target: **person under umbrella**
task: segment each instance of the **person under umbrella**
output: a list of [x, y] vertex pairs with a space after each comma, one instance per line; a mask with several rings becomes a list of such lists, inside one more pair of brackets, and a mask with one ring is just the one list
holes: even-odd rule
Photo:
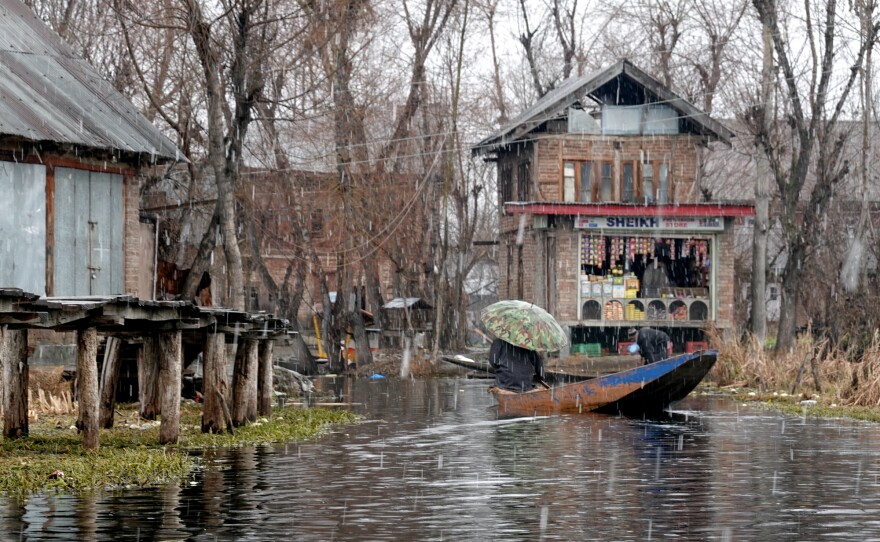
[[520, 393], [533, 389], [536, 379], [543, 382], [543, 361], [538, 352], [517, 346], [496, 337], [491, 346], [489, 354], [489, 362], [495, 372], [495, 386], [502, 389]]
[[628, 347], [631, 353], [640, 353], [643, 359], [645, 364], [653, 363], [668, 358], [668, 344], [670, 340], [669, 336], [664, 332], [650, 328], [645, 327], [640, 329], [630, 328], [628, 332], [629, 339], [635, 342]]
[[543, 362], [539, 352], [553, 352], [565, 347], [569, 344], [568, 334], [548, 312], [534, 304], [519, 300], [503, 300], [486, 307], [481, 313], [481, 320], [488, 330], [495, 338], [490, 349], [489, 362], [495, 371], [497, 388], [515, 392], [523, 392], [533, 389], [536, 377], [543, 384]]

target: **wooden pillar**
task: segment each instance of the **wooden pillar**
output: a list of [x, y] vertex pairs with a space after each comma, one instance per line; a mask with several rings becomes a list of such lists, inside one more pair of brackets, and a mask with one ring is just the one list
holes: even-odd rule
[[257, 391], [258, 353], [257, 339], [244, 339], [241, 343], [235, 359], [233, 377], [232, 424], [237, 427], [256, 420]]
[[28, 436], [29, 432], [28, 419], [28, 382], [29, 372], [27, 356], [27, 329], [13, 330], [4, 327], [0, 333], [0, 365], [2, 365], [2, 386], [3, 436], [13, 439]]
[[262, 416], [270, 416], [272, 411], [272, 404], [274, 396], [273, 375], [273, 353], [274, 341], [270, 340], [261, 340], [259, 343], [259, 355], [258, 388], [257, 392], [258, 398], [258, 414]]
[[159, 392], [159, 399], [161, 414], [161, 421], [159, 439], [160, 444], [176, 443], [179, 436], [179, 426], [181, 391], [182, 358], [182, 335], [180, 330], [172, 332], [161, 333], [158, 340]]
[[78, 418], [76, 424], [77, 429], [83, 433], [83, 447], [88, 450], [97, 450], [99, 446], [99, 409], [97, 364], [96, 360], [97, 352], [97, 333], [94, 327], [77, 330], [77, 377]]
[[224, 333], [208, 333], [205, 343], [203, 355], [203, 396], [202, 433], [220, 433], [225, 431], [234, 432], [226, 399], [227, 386], [226, 375], [226, 346]]
[[100, 405], [99, 422], [101, 427], [108, 429], [112, 428], [114, 423], [114, 414], [116, 402], [116, 394], [120, 368], [119, 359], [121, 348], [121, 339], [114, 337], [107, 337], [106, 341], [102, 366], [100, 385]]
[[140, 417], [147, 420], [155, 420], [160, 411], [158, 399], [158, 337], [154, 334], [144, 335], [142, 348], [138, 360], [138, 379], [140, 410]]

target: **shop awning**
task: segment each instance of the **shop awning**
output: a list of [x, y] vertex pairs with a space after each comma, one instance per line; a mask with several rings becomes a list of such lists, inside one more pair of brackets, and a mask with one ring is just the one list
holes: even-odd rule
[[747, 217], [755, 215], [754, 205], [742, 202], [718, 202], [654, 205], [610, 203], [512, 202], [505, 202], [504, 206], [505, 212], [511, 214], [610, 216], [653, 217]]

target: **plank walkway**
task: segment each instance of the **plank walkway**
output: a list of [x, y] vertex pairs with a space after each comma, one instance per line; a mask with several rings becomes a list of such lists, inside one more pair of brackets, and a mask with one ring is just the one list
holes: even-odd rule
[[[189, 302], [144, 300], [128, 295], [43, 297], [14, 288], [0, 288], [0, 364], [2, 368], [3, 410], [3, 433], [6, 438], [27, 437], [28, 367], [27, 331], [36, 329], [77, 333], [77, 370], [78, 428], [83, 434], [83, 446], [88, 449], [98, 449], [99, 426], [112, 427], [113, 421], [116, 354], [119, 349], [116, 341], [127, 340], [144, 344], [137, 361], [142, 417], [152, 419], [161, 416], [160, 443], [172, 443], [178, 440], [183, 341], [203, 345], [204, 398], [202, 428], [204, 432], [232, 431], [234, 427], [256, 419], [257, 413], [267, 416], [271, 409], [272, 385], [272, 353], [275, 339], [290, 331], [289, 321], [263, 312], [252, 313], [219, 307], [201, 307]], [[107, 337], [102, 377], [97, 371], [98, 334]], [[226, 382], [226, 350], [236, 357], [232, 384]], [[226, 348], [233, 343], [237, 348]]]

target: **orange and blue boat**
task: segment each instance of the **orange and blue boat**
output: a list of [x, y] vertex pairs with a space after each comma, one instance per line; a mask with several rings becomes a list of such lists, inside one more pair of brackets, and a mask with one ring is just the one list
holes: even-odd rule
[[661, 412], [671, 404], [686, 397], [703, 379], [715, 364], [717, 357], [717, 350], [704, 350], [672, 357], [653, 363], [618, 372], [567, 384], [520, 393], [511, 392], [492, 387], [488, 390], [495, 395], [499, 417], [511, 417], [573, 413], [595, 412], [634, 415]]

